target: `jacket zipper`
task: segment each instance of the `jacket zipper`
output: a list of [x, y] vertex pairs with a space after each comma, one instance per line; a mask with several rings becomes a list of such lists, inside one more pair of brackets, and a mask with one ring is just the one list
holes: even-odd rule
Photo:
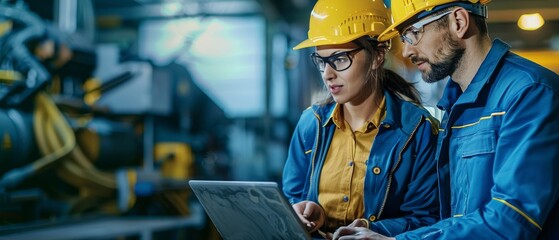
[[[321, 124], [320, 123], [320, 118], [313, 110], [313, 114], [315, 115], [317, 123], [317, 129], [314, 143], [313, 144], [312, 154], [311, 165], [311, 173], [309, 177], [309, 190], [313, 188], [312, 187], [311, 185], [314, 183], [312, 181], [314, 173], [315, 167], [315, 162], [318, 145], [318, 141], [320, 133]], [[305, 199], [308, 200], [309, 200], [310, 192], [311, 191], [307, 191], [307, 195]]]
[[383, 201], [379, 212], [376, 219], [380, 219], [381, 216], [383, 212], [385, 205], [386, 204], [394, 173], [397, 168], [402, 160], [402, 156], [404, 151], [415, 134], [418, 128], [421, 124], [423, 120], [423, 116], [422, 116], [419, 121], [410, 135], [410, 136], [406, 141], [399, 154], [398, 160], [396, 164], [392, 169], [388, 176], [389, 180]]

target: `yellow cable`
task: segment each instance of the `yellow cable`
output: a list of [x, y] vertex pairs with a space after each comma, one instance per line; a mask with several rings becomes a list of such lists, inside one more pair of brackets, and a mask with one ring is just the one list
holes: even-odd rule
[[35, 113], [36, 118], [34, 124], [38, 145], [41, 151], [45, 156], [33, 163], [37, 172], [42, 171], [54, 165], [58, 159], [65, 159], [57, 170], [57, 173], [63, 180], [79, 189], [80, 193], [75, 202], [80, 202], [85, 198], [91, 199], [97, 197], [101, 199], [110, 196], [114, 198], [117, 185], [114, 174], [103, 172], [98, 170], [87, 157], [76, 142], [73, 130], [52, 99], [46, 93], [40, 92], [36, 98], [37, 105]]
[[45, 119], [42, 119], [43, 126], [36, 129], [47, 134], [38, 134], [43, 138], [39, 141], [42, 148], [43, 154], [48, 154], [59, 149], [64, 149], [69, 144], [63, 145], [65, 141], [71, 140], [74, 146], [72, 148], [68, 156], [69, 160], [75, 162], [75, 166], [66, 169], [78, 178], [82, 178], [82, 180], [89, 179], [94, 186], [112, 189], [116, 189], [116, 181], [114, 175], [100, 172], [83, 153], [75, 141], [75, 136], [73, 131], [56, 106], [50, 97], [43, 93], [41, 93], [38, 97], [41, 102], [37, 104], [38, 111], [44, 111], [49, 118]]
[[99, 185], [111, 189], [116, 189], [116, 179], [114, 174], [104, 172], [100, 171], [93, 166], [79, 147], [73, 150], [71, 154], [73, 162], [81, 169], [85, 172], [83, 172], [90, 180], [95, 182]]
[[[70, 127], [56, 107], [50, 98], [43, 92], [37, 92], [36, 99], [37, 111], [45, 110], [45, 114], [50, 118], [53, 124], [58, 127], [60, 136], [64, 145], [57, 149], [52, 152], [48, 151], [48, 144], [47, 145], [46, 149], [40, 149], [43, 150], [47, 150], [46, 152], [43, 152], [44, 156], [37, 160], [32, 163], [34, 169], [36, 173], [40, 172], [53, 165], [57, 160], [61, 159], [72, 151], [76, 144], [75, 138], [72, 131]], [[36, 133], [40, 131], [44, 131], [44, 128], [39, 127], [35, 129]], [[45, 122], [40, 122], [34, 126], [36, 126]], [[37, 119], [34, 120], [37, 122]]]
[[36, 141], [39, 149], [41, 153], [51, 153], [49, 149], [45, 134], [44, 126], [43, 124], [45, 120], [45, 113], [46, 112], [42, 111], [42, 108], [36, 107], [34, 113], [34, 118], [33, 125]]
[[[185, 216], [189, 215], [190, 213], [189, 209], [187, 205], [187, 195], [185, 194], [181, 194], [181, 192], [167, 192], [165, 195], [167, 198], [172, 204], [180, 215]], [[183, 193], [185, 193], [186, 192], [182, 192]]]
[[63, 179], [67, 182], [76, 187], [82, 189], [94, 189], [100, 192], [109, 193], [114, 193], [114, 188], [103, 185], [87, 176], [88, 175], [87, 171], [86, 171], [72, 161], [64, 161], [63, 165], [58, 169], [57, 174]]

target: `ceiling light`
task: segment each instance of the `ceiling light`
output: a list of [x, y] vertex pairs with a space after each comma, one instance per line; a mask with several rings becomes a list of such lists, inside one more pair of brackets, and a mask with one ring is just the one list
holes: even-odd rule
[[165, 3], [161, 6], [160, 13], [164, 16], [174, 16], [179, 14], [182, 10], [182, 4], [177, 2], [173, 2], [169, 3]]
[[538, 13], [535, 13], [531, 14], [524, 14], [519, 17], [518, 21], [518, 25], [520, 29], [530, 31], [536, 30], [540, 28], [540, 27], [544, 25], [544, 20], [542, 16]]

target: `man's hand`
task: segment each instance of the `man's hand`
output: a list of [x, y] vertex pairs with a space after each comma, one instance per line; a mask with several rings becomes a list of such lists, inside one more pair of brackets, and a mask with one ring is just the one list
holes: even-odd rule
[[348, 227], [361, 227], [368, 228], [369, 224], [367, 219], [361, 218], [360, 219], [356, 219], [350, 224], [346, 226]]
[[395, 240], [395, 238], [390, 238], [377, 233], [367, 228], [361, 227], [353, 227], [348, 226], [344, 227], [341, 227], [336, 230], [333, 236], [333, 240]]
[[324, 226], [326, 218], [325, 213], [322, 207], [316, 203], [311, 201], [303, 201], [293, 205], [293, 208], [298, 216], [309, 232], [313, 232]]

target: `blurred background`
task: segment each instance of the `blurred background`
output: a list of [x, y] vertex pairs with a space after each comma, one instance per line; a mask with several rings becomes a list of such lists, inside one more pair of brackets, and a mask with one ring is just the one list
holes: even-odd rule
[[[310, 0], [0, 0], [0, 239], [221, 239], [188, 188], [188, 179], [264, 181], [281, 182], [281, 175], [291, 134], [301, 112], [310, 105], [323, 88], [320, 77], [308, 57], [312, 49], [293, 51], [292, 47], [306, 38], [309, 14], [315, 2]], [[559, 73], [559, 0], [493, 0], [489, 5], [489, 30], [491, 37], [507, 41], [514, 51]], [[425, 85], [413, 65], [400, 57], [401, 46], [396, 41], [386, 67], [393, 69], [415, 84], [421, 92], [424, 104], [437, 118], [442, 114], [434, 108], [445, 82]]]

